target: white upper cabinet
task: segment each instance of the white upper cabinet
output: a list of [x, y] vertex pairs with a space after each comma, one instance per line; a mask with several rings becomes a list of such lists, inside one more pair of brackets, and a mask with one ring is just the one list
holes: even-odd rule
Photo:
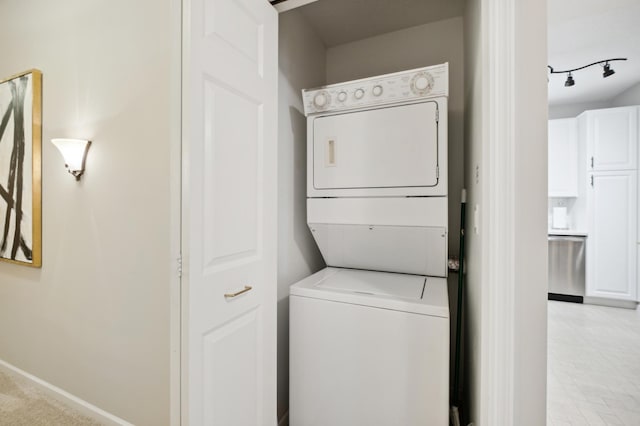
[[577, 118], [569, 118], [563, 119], [550, 120], [548, 126], [548, 191], [549, 197], [578, 197], [578, 153]]
[[637, 165], [638, 117], [638, 107], [633, 106], [589, 111], [585, 112], [587, 119], [587, 170], [592, 171], [623, 170], [635, 170]]

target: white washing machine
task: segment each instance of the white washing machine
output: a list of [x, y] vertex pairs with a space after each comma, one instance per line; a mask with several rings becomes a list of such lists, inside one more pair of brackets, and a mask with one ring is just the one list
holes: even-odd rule
[[290, 360], [290, 425], [295, 426], [375, 426], [448, 425], [449, 331], [449, 312], [446, 279], [404, 274], [376, 272], [328, 267], [291, 287], [290, 310], [291, 355]]
[[308, 127], [307, 221], [328, 267], [292, 286], [290, 292], [290, 425], [295, 426], [356, 426], [423, 425], [444, 426], [448, 425], [449, 365], [449, 311], [447, 289], [447, 121], [448, 63], [435, 66], [349, 82], [303, 91]]

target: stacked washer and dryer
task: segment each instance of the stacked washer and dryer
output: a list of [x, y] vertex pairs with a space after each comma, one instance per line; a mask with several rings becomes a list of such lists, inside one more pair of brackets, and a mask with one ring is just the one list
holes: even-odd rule
[[295, 426], [377, 426], [447, 425], [449, 384], [449, 306], [446, 280], [448, 219], [447, 178], [447, 123], [448, 67], [447, 63], [438, 65], [302, 91], [308, 126], [307, 220], [314, 237], [328, 267], [293, 285], [290, 291], [290, 425]]

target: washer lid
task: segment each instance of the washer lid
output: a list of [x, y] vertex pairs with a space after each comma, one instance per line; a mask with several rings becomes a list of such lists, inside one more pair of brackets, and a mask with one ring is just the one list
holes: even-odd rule
[[426, 280], [425, 276], [387, 273], [348, 269], [344, 269], [327, 277], [315, 286], [320, 289], [337, 290], [361, 294], [389, 296], [399, 298], [405, 298], [417, 300], [421, 299]]
[[290, 287], [290, 295], [343, 303], [380, 308], [412, 313], [449, 318], [449, 307], [446, 278], [442, 278], [403, 274], [328, 267], [298, 282]]

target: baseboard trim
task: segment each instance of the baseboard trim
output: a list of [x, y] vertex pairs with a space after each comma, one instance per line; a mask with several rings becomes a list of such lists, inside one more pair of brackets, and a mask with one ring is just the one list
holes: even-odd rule
[[289, 411], [287, 411], [282, 417], [279, 421], [278, 426], [288, 426], [289, 424]]
[[619, 308], [631, 309], [635, 310], [638, 306], [638, 302], [634, 301], [612, 299], [596, 297], [584, 297], [584, 304], [588, 304]]
[[103, 424], [111, 426], [133, 426], [132, 424], [93, 405], [43, 380], [16, 367], [0, 359], [0, 369], [13, 376], [29, 382], [51, 397], [75, 409], [84, 415]]

